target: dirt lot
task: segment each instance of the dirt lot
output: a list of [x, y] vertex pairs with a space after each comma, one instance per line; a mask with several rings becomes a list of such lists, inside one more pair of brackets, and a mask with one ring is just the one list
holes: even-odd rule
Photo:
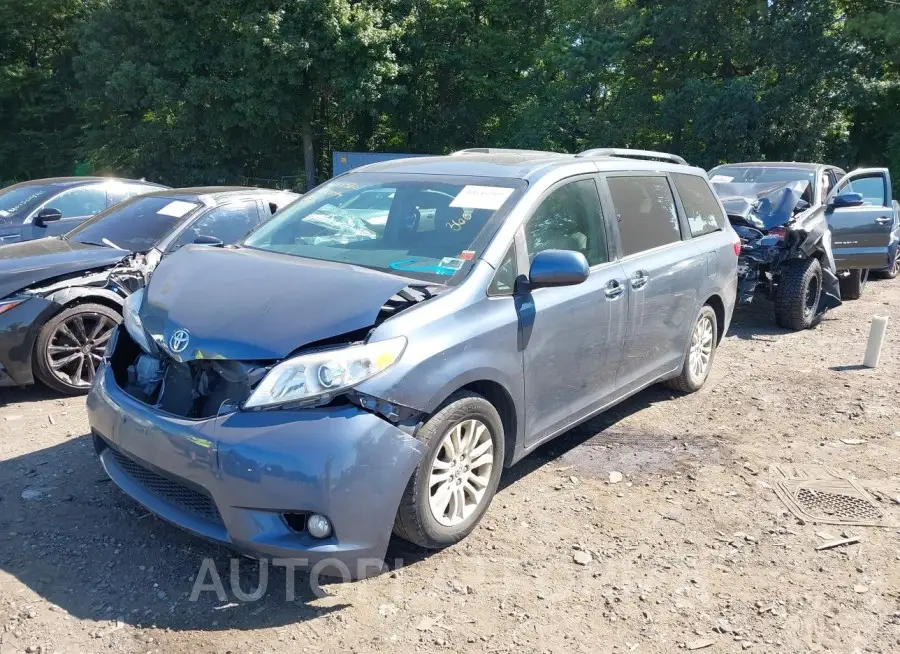
[[[39, 389], [26, 392], [0, 390], [0, 652], [286, 652], [305, 651], [668, 652], [683, 648], [708, 652], [900, 652], [900, 532], [895, 528], [847, 527], [802, 523], [788, 513], [773, 491], [769, 465], [825, 464], [848, 472], [879, 494], [881, 509], [893, 520], [900, 519], [900, 281], [871, 283], [863, 299], [835, 310], [814, 332], [788, 333], [775, 327], [765, 306], [741, 313], [718, 354], [710, 384], [699, 394], [683, 398], [656, 387], [564, 436], [509, 471], [484, 523], [464, 544], [431, 556], [397, 543], [388, 555], [404, 560], [393, 572], [356, 584], [325, 584], [317, 597], [304, 574], [296, 574], [296, 596], [290, 597], [284, 568], [261, 569], [254, 561], [241, 560], [231, 578], [229, 552], [191, 537], [147, 514], [107, 482], [93, 455], [81, 399], [60, 399]], [[858, 370], [872, 314], [890, 315], [889, 339], [879, 370]], [[204, 558], [214, 564], [227, 595], [206, 591], [190, 601]], [[817, 552], [815, 547], [843, 535], [861, 537], [858, 543]], [[238, 600], [255, 589], [263, 576], [269, 583], [258, 601]], [[622, 473], [622, 482], [610, 483], [611, 472]]]

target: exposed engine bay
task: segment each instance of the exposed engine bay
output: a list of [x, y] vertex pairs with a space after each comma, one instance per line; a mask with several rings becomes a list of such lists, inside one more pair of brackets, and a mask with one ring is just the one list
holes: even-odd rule
[[[116, 334], [109, 362], [117, 383], [124, 391], [137, 400], [173, 416], [195, 420], [201, 420], [233, 412], [249, 398], [253, 389], [279, 361], [238, 361], [213, 357], [179, 362], [161, 347], [156, 355], [145, 353], [124, 328], [119, 328]], [[293, 352], [288, 358], [318, 350], [362, 344], [375, 327], [394, 316], [435, 297], [444, 287], [421, 284], [406, 286], [385, 302], [374, 324], [368, 328], [310, 343]], [[325, 396], [316, 402], [317, 406], [339, 401], [348, 401], [395, 422], [406, 419], [408, 413], [405, 408], [351, 392], [341, 397]]]
[[738, 269], [738, 300], [740, 304], [749, 304], [760, 291], [774, 300], [784, 266], [791, 260], [817, 258], [821, 264], [823, 278], [821, 297], [816, 311], [817, 316], [841, 304], [840, 289], [824, 207], [810, 207], [811, 189], [808, 181], [796, 181], [787, 183], [713, 183], [713, 188], [721, 199], [730, 222], [742, 241]]
[[100, 290], [103, 294], [110, 293], [123, 299], [145, 286], [160, 260], [162, 255], [155, 249], [148, 252], [131, 254], [112, 266], [53, 279], [48, 284], [46, 279], [39, 285], [28, 287], [20, 291], [24, 295], [33, 295], [46, 298], [64, 305], [80, 293], [77, 289], [87, 289], [94, 293]]

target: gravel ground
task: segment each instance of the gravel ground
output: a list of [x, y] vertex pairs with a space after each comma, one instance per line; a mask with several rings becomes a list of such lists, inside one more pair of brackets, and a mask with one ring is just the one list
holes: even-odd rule
[[[403, 560], [393, 571], [359, 583], [311, 586], [307, 575], [232, 559], [228, 551], [193, 538], [146, 513], [106, 480], [92, 451], [82, 399], [61, 399], [38, 388], [29, 392], [0, 390], [0, 652], [293, 652], [300, 651], [669, 652], [680, 649], [708, 652], [887, 652], [900, 650], [900, 533], [896, 528], [846, 527], [803, 523], [789, 514], [773, 492], [770, 465], [823, 464], [845, 471], [876, 492], [889, 519], [900, 520], [900, 379], [900, 281], [871, 282], [862, 300], [839, 307], [817, 330], [791, 334], [775, 327], [766, 304], [737, 314], [736, 323], [719, 350], [710, 381], [702, 392], [684, 398], [655, 387], [554, 441], [506, 473], [500, 491], [481, 527], [461, 545], [432, 555], [396, 542], [388, 555]], [[889, 339], [878, 370], [859, 369], [872, 314], [890, 315]], [[225, 596], [208, 589], [190, 598], [205, 560], [219, 573]], [[815, 547], [845, 534], [860, 542], [820, 552]], [[242, 601], [263, 579], [268, 583], [257, 601]], [[201, 578], [213, 587], [210, 567]]]

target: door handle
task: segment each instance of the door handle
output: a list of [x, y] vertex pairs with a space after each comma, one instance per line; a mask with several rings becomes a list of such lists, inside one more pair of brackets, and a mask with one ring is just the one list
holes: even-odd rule
[[622, 295], [625, 290], [625, 286], [617, 280], [612, 280], [607, 283], [605, 290], [605, 294], [608, 299], [615, 299]]
[[631, 278], [631, 284], [632, 288], [637, 289], [641, 289], [647, 284], [650, 279], [646, 272], [642, 271], [637, 271]]
[[891, 221], [891, 218], [888, 216], [880, 216], [875, 219], [875, 222], [881, 224], [885, 224]]

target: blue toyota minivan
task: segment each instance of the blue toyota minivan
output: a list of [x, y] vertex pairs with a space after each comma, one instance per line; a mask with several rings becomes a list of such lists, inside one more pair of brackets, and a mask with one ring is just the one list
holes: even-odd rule
[[399, 160], [372, 165], [337, 177], [289, 205], [235, 247], [188, 246], [162, 261], [146, 289], [131, 296], [88, 398], [89, 419], [101, 463], [112, 480], [136, 501], [177, 526], [252, 556], [289, 557], [314, 566], [326, 560], [354, 572], [358, 560], [382, 559], [392, 534], [427, 548], [452, 546], [476, 528], [497, 490], [501, 472], [553, 437], [658, 381], [686, 393], [702, 388], [733, 313], [739, 243], [703, 171], [665, 153], [604, 149], [569, 155], [545, 152], [475, 149], [447, 156]]

